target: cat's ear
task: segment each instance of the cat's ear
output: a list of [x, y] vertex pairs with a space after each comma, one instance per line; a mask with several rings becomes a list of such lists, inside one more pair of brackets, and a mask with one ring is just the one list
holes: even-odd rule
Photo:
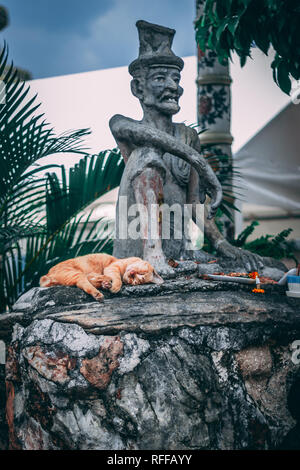
[[161, 276], [157, 273], [155, 269], [153, 271], [153, 277], [151, 282], [153, 283], [160, 284], [164, 283], [164, 281]]

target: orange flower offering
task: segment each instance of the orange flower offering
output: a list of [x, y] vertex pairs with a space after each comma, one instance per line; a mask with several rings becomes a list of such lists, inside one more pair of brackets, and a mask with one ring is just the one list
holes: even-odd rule
[[256, 293], [265, 293], [265, 290], [260, 288], [255, 288], [251, 290], [253, 291], [251, 292]]
[[252, 289], [252, 292], [255, 293], [265, 293], [265, 290], [263, 289], [261, 289], [261, 281], [258, 276], [258, 272], [252, 272], [248, 274], [249, 277], [256, 280], [256, 288]]

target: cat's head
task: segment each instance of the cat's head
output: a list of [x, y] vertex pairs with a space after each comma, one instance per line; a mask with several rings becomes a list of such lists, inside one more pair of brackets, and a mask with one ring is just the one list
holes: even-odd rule
[[129, 265], [126, 270], [123, 276], [123, 282], [127, 284], [134, 285], [144, 284], [151, 283], [162, 284], [164, 281], [157, 273], [150, 263], [140, 260], [142, 261], [137, 261]]

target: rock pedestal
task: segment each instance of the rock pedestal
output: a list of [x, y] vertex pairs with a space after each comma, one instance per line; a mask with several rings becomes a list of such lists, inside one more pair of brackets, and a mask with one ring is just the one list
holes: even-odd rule
[[[6, 410], [11, 449], [228, 449], [266, 449], [275, 447], [296, 424], [287, 407], [287, 398], [292, 384], [299, 379], [299, 366], [293, 358], [292, 342], [300, 339], [300, 317], [299, 300], [286, 298], [281, 287], [270, 286], [264, 295], [254, 295], [249, 287], [217, 283], [184, 277], [158, 286], [123, 287], [121, 294], [100, 304], [78, 289], [69, 287], [34, 288], [18, 300], [12, 313], [1, 317], [0, 329], [8, 344], [6, 370], [7, 403]], [[14, 323], [13, 334], [9, 337]]]

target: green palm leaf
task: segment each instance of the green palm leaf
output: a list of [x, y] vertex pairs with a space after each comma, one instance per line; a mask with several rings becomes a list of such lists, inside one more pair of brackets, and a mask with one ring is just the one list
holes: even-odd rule
[[48, 232], [53, 232], [63, 226], [66, 220], [68, 220], [96, 199], [108, 191], [113, 189], [119, 185], [124, 168], [124, 164], [123, 159], [118, 149], [113, 149], [115, 150], [100, 152], [99, 155], [86, 156], [80, 160], [78, 164], [71, 168], [67, 177], [64, 167], [61, 168], [61, 178], [59, 179], [56, 173], [48, 174], [47, 187], [47, 199], [46, 203]]
[[[66, 152], [86, 155], [81, 139], [90, 132], [86, 129], [68, 132], [56, 137], [51, 126], [43, 119], [43, 114], [36, 114], [40, 104], [36, 103], [36, 96], [28, 98], [30, 89], [28, 85], [20, 81], [12, 64], [8, 67], [8, 49], [5, 43], [0, 53], [0, 75], [5, 87], [5, 99], [0, 105], [0, 291], [1, 305], [5, 306], [11, 301], [6, 299], [10, 286], [14, 286], [14, 298], [22, 289], [17, 279], [24, 266], [24, 257], [18, 239], [32, 237], [39, 240], [48, 234], [45, 222], [46, 190], [47, 178], [38, 176], [40, 171], [54, 169], [58, 165], [52, 165], [31, 169], [37, 160], [48, 155]], [[37, 247], [37, 242], [31, 245]]]
[[[47, 182], [40, 180], [41, 185], [37, 187], [37, 181], [33, 182], [32, 176], [41, 169], [28, 170], [37, 160], [51, 154], [65, 152], [85, 153], [82, 144], [82, 138], [90, 132], [85, 129], [66, 133], [56, 137], [53, 131], [45, 121], [41, 119], [43, 115], [34, 115], [40, 104], [36, 104], [36, 96], [28, 100], [29, 86], [20, 81], [12, 65], [7, 68], [8, 54], [8, 49], [5, 43], [0, 55], [0, 74], [5, 85], [5, 102], [0, 105], [0, 239], [5, 238], [7, 242], [14, 240], [20, 227], [19, 235], [23, 237], [25, 228], [32, 225], [32, 219], [37, 216], [38, 210], [42, 208], [44, 203], [45, 191], [43, 187]], [[8, 236], [11, 227], [12, 238]], [[23, 209], [19, 211], [21, 204]]]
[[[14, 247], [8, 251], [4, 261], [4, 283], [7, 287], [6, 298], [7, 305], [12, 305], [20, 294], [25, 290], [38, 285], [40, 277], [44, 274], [56, 263], [73, 257], [95, 252], [104, 252], [111, 253], [113, 245], [113, 222], [103, 219], [92, 221], [93, 211], [89, 211], [87, 216], [79, 213], [93, 201], [108, 191], [119, 186], [124, 167], [123, 159], [118, 149], [110, 151], [105, 151], [91, 157], [85, 156], [66, 174], [65, 166], [61, 166], [61, 178], [54, 173], [47, 175], [47, 183], [44, 189], [45, 195], [43, 205], [46, 216], [45, 225], [41, 225], [42, 229], [33, 234], [29, 234], [23, 241], [15, 243]], [[37, 179], [37, 188], [42, 185]]]

